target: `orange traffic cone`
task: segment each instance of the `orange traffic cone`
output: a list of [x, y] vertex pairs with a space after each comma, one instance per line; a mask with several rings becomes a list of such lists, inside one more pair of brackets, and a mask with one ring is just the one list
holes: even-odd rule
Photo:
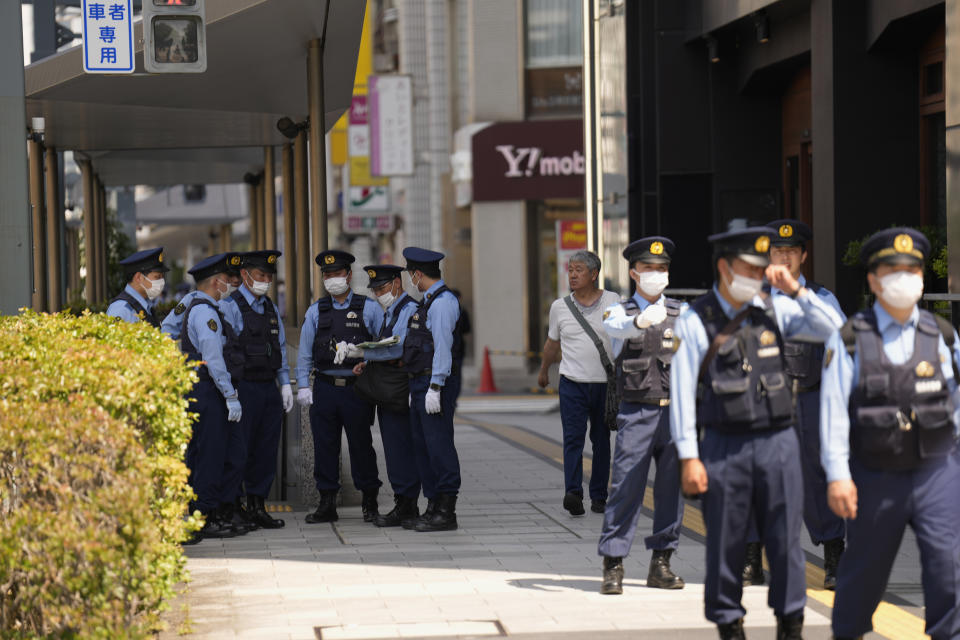
[[477, 390], [478, 393], [498, 393], [498, 390], [495, 384], [489, 354], [489, 347], [484, 347], [484, 358], [480, 384]]

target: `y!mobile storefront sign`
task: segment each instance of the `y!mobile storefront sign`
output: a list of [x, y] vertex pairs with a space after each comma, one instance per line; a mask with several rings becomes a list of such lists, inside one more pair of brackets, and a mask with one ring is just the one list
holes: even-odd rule
[[534, 200], [553, 198], [584, 198], [585, 159], [583, 153], [583, 125], [581, 119], [514, 122], [494, 124], [474, 134], [472, 139], [473, 199], [477, 201]]

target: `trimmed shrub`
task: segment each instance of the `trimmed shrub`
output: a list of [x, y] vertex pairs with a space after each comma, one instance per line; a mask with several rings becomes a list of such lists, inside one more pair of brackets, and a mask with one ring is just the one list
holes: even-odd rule
[[37, 314], [29, 311], [20, 316], [0, 317], [0, 638], [142, 638], [156, 628], [159, 613], [186, 571], [180, 543], [199, 523], [183, 517], [192, 496], [182, 458], [190, 435], [193, 415], [188, 413], [185, 395], [197, 377], [175, 344], [146, 323], [129, 324], [101, 315]]

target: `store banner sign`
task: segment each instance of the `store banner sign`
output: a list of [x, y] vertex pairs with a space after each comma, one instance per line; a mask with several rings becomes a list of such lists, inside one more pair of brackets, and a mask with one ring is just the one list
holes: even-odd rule
[[555, 198], [583, 198], [586, 164], [583, 152], [583, 125], [581, 119], [514, 122], [494, 124], [474, 134], [472, 144], [473, 199], [479, 201], [537, 200]]
[[369, 110], [370, 142], [370, 169], [373, 176], [401, 176], [414, 174], [412, 107], [413, 102], [412, 85], [412, 77], [408, 75], [370, 75], [368, 81], [369, 92], [367, 106]]

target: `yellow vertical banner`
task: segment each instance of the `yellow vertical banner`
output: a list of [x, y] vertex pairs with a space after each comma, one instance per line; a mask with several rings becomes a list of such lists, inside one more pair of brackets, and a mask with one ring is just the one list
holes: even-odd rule
[[[354, 96], [367, 95], [367, 79], [373, 70], [373, 45], [372, 2], [368, 0], [366, 4], [364, 20], [358, 53], [353, 92]], [[348, 160], [348, 124], [349, 112], [343, 114], [330, 131], [330, 144], [331, 162], [335, 165], [344, 165]]]

